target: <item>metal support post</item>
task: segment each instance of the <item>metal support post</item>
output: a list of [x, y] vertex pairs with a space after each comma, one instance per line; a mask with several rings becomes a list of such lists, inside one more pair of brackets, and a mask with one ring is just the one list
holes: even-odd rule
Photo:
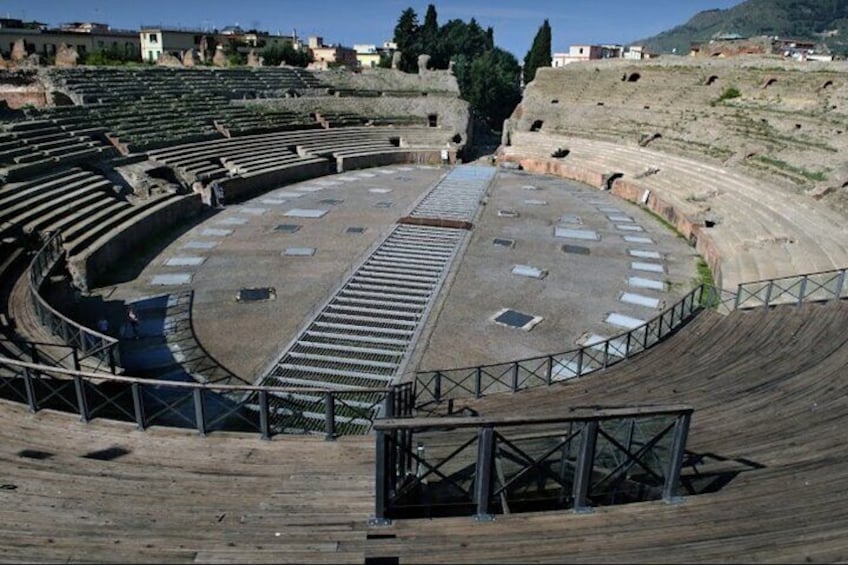
[[518, 362], [515, 362], [513, 365], [511, 383], [511, 388], [512, 392], [516, 392], [518, 389], [519, 373], [520, 367]]
[[685, 449], [691, 418], [691, 413], [685, 413], [680, 415], [675, 423], [673, 440], [670, 452], [670, 458], [665, 478], [662, 495], [664, 501], [668, 503], [682, 502], [682, 497], [677, 495], [677, 489], [679, 477], [682, 468], [682, 464], [685, 453]]
[[146, 426], [143, 403], [141, 388], [140, 383], [133, 382], [131, 385], [131, 390], [134, 410], [134, 414], [137, 427], [138, 430], [143, 431]]
[[33, 380], [30, 369], [25, 367], [24, 370], [24, 385], [27, 398], [27, 402], [30, 412], [35, 413], [38, 409]]
[[258, 399], [259, 403], [259, 418], [261, 439], [265, 440], [269, 440], [271, 436], [270, 431], [268, 394], [266, 390], [260, 390]]
[[492, 489], [492, 475], [494, 468], [494, 431], [493, 427], [485, 426], [478, 431], [478, 449], [476, 465], [474, 498], [477, 508], [475, 519], [479, 521], [491, 521], [495, 518], [489, 511], [489, 502]]
[[384, 412], [383, 417], [388, 419], [395, 418], [395, 413], [396, 395], [395, 388], [390, 388], [388, 391], [384, 400]]
[[846, 276], [846, 269], [842, 269], [839, 274], [837, 278], [837, 282], [835, 288], [835, 298], [841, 298], [844, 287]]
[[552, 384], [553, 365], [554, 361], [553, 356], [548, 356], [546, 364], [545, 377], [546, 385], [549, 386]]
[[333, 391], [325, 391], [325, 440], [330, 441], [334, 440], [336, 435], [335, 422], [335, 399]]
[[388, 487], [389, 481], [388, 474], [392, 471], [387, 466], [387, 453], [388, 443], [386, 440], [386, 432], [382, 430], [376, 430], [375, 476], [375, 509], [374, 516], [369, 519], [369, 525], [374, 526], [387, 526], [391, 524], [391, 520], [386, 517], [387, 504], [390, 496]]
[[582, 376], [583, 368], [584, 349], [582, 346], [578, 351], [577, 363], [576, 372], [575, 376], [578, 377]]
[[774, 284], [773, 281], [769, 281], [767, 286], [766, 289], [766, 295], [764, 301], [764, 307], [766, 310], [769, 308], [773, 287]]
[[81, 375], [74, 375], [74, 386], [76, 395], [79, 414], [82, 422], [86, 423], [90, 420], [89, 411], [85, 394], [85, 382]]
[[482, 395], [482, 367], [478, 366], [475, 371], [475, 397], [479, 399]]
[[435, 376], [434, 395], [434, 401], [437, 403], [441, 402], [442, 384], [442, 377], [441, 372], [437, 372]]
[[195, 421], [198, 432], [201, 436], [205, 436], [206, 434], [205, 412], [203, 400], [203, 389], [199, 388], [194, 388], [193, 393], [195, 412]]
[[737, 288], [737, 291], [734, 303], [734, 310], [738, 310], [740, 307], [742, 299], [742, 295], [743, 285], [744, 284], [740, 283]]
[[575, 471], [573, 487], [573, 510], [577, 513], [590, 513], [592, 509], [588, 502], [595, 452], [598, 429], [598, 422], [594, 420], [586, 422], [581, 433], [581, 441]]
[[627, 332], [626, 336], [625, 349], [625, 357], [626, 359], [630, 357], [630, 352], [632, 336], [632, 330]]
[[806, 295], [806, 291], [808, 280], [808, 276], [804, 275], [801, 281], [799, 290], [799, 294], [797, 304], [799, 306], [803, 304]]

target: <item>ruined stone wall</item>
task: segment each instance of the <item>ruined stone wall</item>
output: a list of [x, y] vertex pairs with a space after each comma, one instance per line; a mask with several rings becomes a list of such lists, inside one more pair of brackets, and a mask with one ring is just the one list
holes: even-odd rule
[[376, 68], [364, 70], [360, 72], [353, 72], [343, 69], [335, 69], [313, 73], [319, 80], [331, 87], [339, 89], [369, 90], [378, 91], [413, 91], [433, 93], [449, 96], [460, 96], [459, 87], [455, 77], [448, 71], [425, 71], [419, 74], [404, 73], [396, 70]]
[[461, 134], [464, 143], [467, 139], [470, 120], [470, 112], [468, 103], [460, 99], [434, 96], [422, 96], [413, 98], [384, 96], [378, 97], [344, 97], [323, 96], [319, 97], [286, 98], [242, 101], [244, 105], [266, 107], [274, 109], [283, 109], [300, 113], [307, 113], [324, 110], [329, 112], [354, 113], [370, 117], [417, 116], [425, 123], [428, 115], [437, 113], [439, 126], [449, 131], [447, 138], [455, 134]]
[[[565, 67], [540, 69], [508, 123], [511, 131], [542, 131], [632, 144], [649, 144], [651, 148], [716, 162], [794, 188], [799, 193], [834, 199], [834, 205], [848, 210], [848, 166], [848, 63], [801, 63], [780, 58], [748, 57], [713, 59], [667, 57], [651, 62], [605, 61], [573, 64]], [[733, 98], [725, 97], [731, 87], [741, 95]]]

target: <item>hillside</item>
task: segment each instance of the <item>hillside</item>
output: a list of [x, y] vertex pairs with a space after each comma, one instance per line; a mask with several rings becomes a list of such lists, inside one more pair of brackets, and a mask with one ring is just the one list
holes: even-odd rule
[[711, 10], [700, 12], [684, 24], [663, 32], [653, 37], [633, 42], [646, 45], [652, 52], [669, 53], [676, 49], [679, 54], [687, 54], [691, 44], [705, 42], [717, 34], [737, 34], [747, 37], [764, 35], [824, 41], [835, 55], [848, 55], [848, 0], [748, 0], [732, 8]]

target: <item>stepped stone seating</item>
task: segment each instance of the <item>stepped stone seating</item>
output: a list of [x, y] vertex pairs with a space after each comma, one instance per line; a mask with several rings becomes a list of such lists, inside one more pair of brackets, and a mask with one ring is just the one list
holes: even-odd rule
[[49, 121], [21, 121], [8, 124], [0, 135], [0, 174], [4, 176], [8, 182], [20, 180], [53, 169], [59, 166], [109, 157], [112, 153], [111, 149], [93, 135], [95, 132], [73, 132]]
[[[549, 172], [585, 181], [599, 188], [605, 188], [604, 175], [616, 172], [625, 175], [613, 183], [612, 191], [634, 202], [640, 202], [646, 190], [652, 191], [647, 206], [665, 217], [686, 236], [697, 241], [698, 248], [710, 263], [724, 288], [732, 289], [742, 282], [841, 268], [848, 263], [848, 241], [844, 218], [827, 207], [810, 200], [799, 206], [799, 196], [787, 190], [715, 165], [644, 148], [593, 140], [534, 132], [515, 132], [511, 146], [502, 148], [502, 159], [521, 163], [525, 170], [540, 172]], [[550, 157], [555, 150], [564, 147], [570, 150], [569, 156], [561, 159]], [[646, 169], [659, 169], [645, 176]]]

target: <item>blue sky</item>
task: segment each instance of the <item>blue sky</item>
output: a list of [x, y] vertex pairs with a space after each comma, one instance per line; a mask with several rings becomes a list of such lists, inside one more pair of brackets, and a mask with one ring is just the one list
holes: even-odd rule
[[[243, 27], [288, 33], [295, 28], [299, 36], [320, 35], [328, 42], [350, 45], [357, 43], [380, 43], [391, 38], [397, 18], [406, 7], [413, 7], [422, 21], [429, 1], [391, 0], [240, 0], [234, 1], [198, 0], [69, 0], [0, 0], [0, 15], [41, 21], [52, 24], [70, 21], [101, 21], [118, 28], [136, 29], [143, 24], [159, 24], [194, 28], [221, 27], [237, 23]], [[569, 44], [600, 43], [626, 43], [649, 36], [684, 22], [699, 11], [714, 8], [727, 8], [742, 2], [737, 0], [555, 0], [453, 0], [449, 2], [435, 2], [440, 24], [452, 18], [467, 20], [474, 16], [481, 25], [494, 27], [496, 44], [522, 59], [542, 21], [547, 18], [552, 26], [554, 51], [566, 50]]]

